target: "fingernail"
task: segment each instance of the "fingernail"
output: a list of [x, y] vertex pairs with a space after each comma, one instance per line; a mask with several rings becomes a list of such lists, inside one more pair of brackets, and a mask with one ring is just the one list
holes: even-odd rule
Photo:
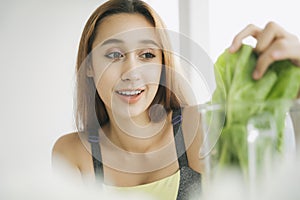
[[234, 44], [233, 46], [232, 44], [229, 48], [230, 53], [231, 52], [234, 52], [235, 50]]
[[255, 70], [253, 73], [253, 78], [256, 80], [260, 78], [260, 75], [258, 70]]

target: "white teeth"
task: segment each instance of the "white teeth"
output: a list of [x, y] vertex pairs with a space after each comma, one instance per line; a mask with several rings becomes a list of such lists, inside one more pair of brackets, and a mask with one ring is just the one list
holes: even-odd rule
[[140, 94], [142, 91], [143, 90], [132, 90], [128, 91], [117, 91], [117, 93], [121, 95], [132, 96]]

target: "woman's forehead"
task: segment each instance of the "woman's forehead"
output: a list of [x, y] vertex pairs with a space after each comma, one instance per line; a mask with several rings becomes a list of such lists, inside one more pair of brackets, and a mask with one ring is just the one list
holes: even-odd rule
[[159, 40], [158, 42], [157, 32], [150, 22], [142, 15], [138, 14], [127, 14], [121, 13], [123, 14], [117, 14], [110, 16], [106, 17], [97, 28], [96, 35], [93, 45], [94, 47], [98, 45], [106, 45], [115, 43], [134, 44], [150, 44], [154, 45], [159, 46]]

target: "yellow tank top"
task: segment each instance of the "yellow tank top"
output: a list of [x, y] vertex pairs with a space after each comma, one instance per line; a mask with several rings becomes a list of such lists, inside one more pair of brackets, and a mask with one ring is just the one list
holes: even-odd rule
[[104, 183], [104, 187], [103, 187], [106, 192], [112, 192], [118, 195], [125, 195], [124, 197], [126, 197], [126, 195], [138, 195], [144, 196], [148, 199], [167, 200], [176, 200], [178, 192], [179, 186], [180, 176], [180, 172], [179, 169], [176, 173], [170, 176], [160, 180], [151, 183], [130, 187], [118, 187], [106, 185]]

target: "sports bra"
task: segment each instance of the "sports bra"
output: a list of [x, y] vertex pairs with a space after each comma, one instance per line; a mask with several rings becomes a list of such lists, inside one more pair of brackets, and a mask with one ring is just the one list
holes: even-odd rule
[[[193, 199], [201, 194], [201, 174], [195, 171], [188, 166], [188, 162], [184, 140], [182, 132], [182, 120], [181, 109], [173, 110], [172, 116], [173, 132], [175, 143], [180, 173], [179, 187], [176, 200], [184, 200]], [[97, 181], [103, 183], [103, 166], [101, 161], [102, 159], [101, 153], [101, 149], [99, 143], [99, 137], [98, 133], [90, 132], [89, 135], [89, 142], [91, 143], [93, 163], [94, 170]]]

